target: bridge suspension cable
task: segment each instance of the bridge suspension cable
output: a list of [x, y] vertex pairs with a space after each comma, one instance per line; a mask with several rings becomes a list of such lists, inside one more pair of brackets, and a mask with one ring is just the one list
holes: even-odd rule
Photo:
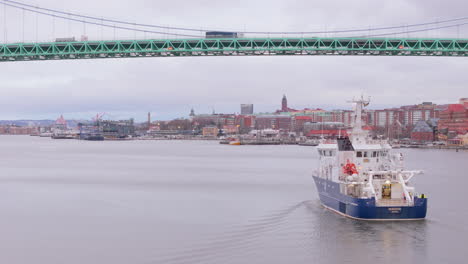
[[[454, 24], [421, 29], [408, 31], [408, 28], [422, 27], [423, 26], [438, 25], [468, 20], [468, 16], [457, 18], [428, 22], [394, 26], [388, 26], [369, 28], [346, 29], [319, 31], [257, 31], [235, 30], [226, 30], [229, 31], [248, 34], [269, 35], [286, 35], [291, 34], [295, 35], [304, 34], [326, 34], [347, 33], [366, 32], [387, 30], [396, 29], [406, 29], [406, 31], [387, 33], [380, 33], [371, 36], [380, 36], [409, 33], [420, 32], [438, 29], [454, 27], [465, 25], [467, 23]], [[70, 12], [36, 6], [12, 0], [0, 0], [3, 4], [18, 8], [23, 8], [25, 7], [34, 8], [35, 10], [28, 9], [28, 11], [35, 12], [39, 12], [40, 14], [51, 15], [47, 13], [38, 11], [39, 10], [45, 11], [68, 16], [68, 17], [61, 16], [61, 18], [75, 21], [84, 22], [84, 19], [88, 19], [98, 21], [98, 22], [85, 21], [89, 24], [100, 25], [104, 22], [133, 26], [174, 30], [198, 32], [218, 31], [214, 29], [205, 29], [185, 27], [180, 27], [156, 25], [139, 23], [134, 23], [127, 21], [106, 18], [86, 15]], [[160, 32], [131, 28], [119, 27], [119, 29], [132, 30], [141, 32], [156, 33], [180, 36], [192, 36], [186, 34], [176, 33]], [[82, 20], [70, 18], [75, 17], [81, 18]]]
[[406, 31], [392, 32], [377, 34], [364, 35], [351, 37], [350, 38], [372, 37], [376, 37], [387, 36], [403, 34], [412, 33], [422, 32], [434, 30], [450, 28], [468, 25], [468, 21], [464, 23], [454, 24], [450, 25], [427, 28], [426, 28], [422, 30], [412, 30]]
[[83, 19], [78, 19], [49, 13], [31, 9], [25, 7], [21, 7], [8, 3], [7, 4], [5, 0], [0, 0], [3, 4], [4, 5], [23, 10], [48, 16], [50, 16], [54, 18], [61, 18], [61, 19], [73, 21], [88, 24], [106, 27], [119, 29], [132, 31], [139, 32], [149, 33], [164, 34], [177, 36], [190, 37], [200, 37], [200, 35], [183, 34], [179, 33], [175, 33], [165, 32], [150, 30], [146, 30], [134, 28], [125, 27], [121, 26], [111, 25], [95, 22], [89, 21], [87, 21]]

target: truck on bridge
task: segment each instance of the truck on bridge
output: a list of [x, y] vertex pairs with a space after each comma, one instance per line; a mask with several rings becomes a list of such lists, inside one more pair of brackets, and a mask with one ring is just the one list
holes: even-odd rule
[[77, 41], [75, 39], [75, 37], [64, 37], [60, 38], [57, 38], [56, 37], [55, 42], [73, 42]]
[[205, 37], [208, 38], [236, 38], [243, 37], [243, 34], [241, 33], [236, 32], [218, 31], [208, 31], [205, 33]]

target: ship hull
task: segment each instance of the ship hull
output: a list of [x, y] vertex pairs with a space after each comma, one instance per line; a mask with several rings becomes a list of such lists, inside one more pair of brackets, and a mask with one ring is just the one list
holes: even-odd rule
[[369, 198], [365, 199], [348, 196], [340, 193], [340, 184], [329, 180], [313, 176], [319, 195], [319, 197], [323, 206], [339, 214], [352, 218], [362, 220], [421, 220], [426, 217], [427, 205], [427, 198], [421, 198], [415, 197], [414, 202], [414, 206], [376, 206], [375, 198]]

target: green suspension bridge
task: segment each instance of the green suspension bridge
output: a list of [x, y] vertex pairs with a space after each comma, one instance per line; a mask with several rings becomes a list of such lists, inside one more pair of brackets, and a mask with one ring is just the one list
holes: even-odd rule
[[0, 62], [17, 61], [57, 60], [76, 59], [123, 58], [162, 57], [211, 56], [252, 56], [309, 55], [371, 56], [468, 56], [468, 39], [421, 39], [377, 38], [235, 38], [227, 39], [186, 39], [164, 40], [125, 40], [60, 42], [0, 44]]
[[[408, 56], [461, 57], [468, 56], [468, 39], [454, 38], [399, 38], [398, 35], [436, 30], [455, 28], [468, 25], [468, 17], [454, 18], [442, 21], [421, 23], [402, 26], [391, 26], [369, 29], [360, 29], [308, 32], [254, 32], [242, 31], [231, 32], [233, 37], [225, 38], [205, 38], [204, 34], [210, 31], [191, 28], [173, 27], [157, 25], [139, 24], [126, 21], [107, 19], [35, 6], [15, 0], [0, 0], [2, 8], [4, 31], [3, 43], [0, 42], [0, 62], [62, 60], [114, 58], [172, 57], [225, 56], [284, 56], [303, 55], [330, 56], [334, 55], [349, 56]], [[55, 38], [56, 20], [62, 20], [68, 23], [69, 32], [71, 23], [83, 25], [84, 31], [83, 41], [75, 41], [75, 37]], [[50, 18], [52, 22], [50, 26], [53, 30], [53, 41], [45, 42], [39, 41], [38, 32], [39, 16]], [[86, 26], [100, 27], [101, 31], [101, 39], [106, 39], [102, 33], [105, 28], [114, 31], [114, 40], [96, 40], [88, 41], [86, 34]], [[35, 14], [36, 41], [25, 41], [26, 21], [26, 14]], [[133, 40], [118, 40], [115, 34], [116, 30], [131, 32], [135, 34]], [[22, 33], [21, 40], [8, 43], [8, 32], [16, 33], [17, 37]], [[10, 24], [22, 25], [22, 29], [15, 28], [7, 30], [7, 16], [14, 20]], [[139, 40], [135, 33], [144, 33], [145, 37]], [[318, 37], [324, 35], [335, 34], [335, 37]], [[354, 36], [348, 34], [364, 34], [368, 36]], [[172, 40], [160, 36], [173, 36]], [[147, 34], [153, 35], [149, 39], [145, 38]]]

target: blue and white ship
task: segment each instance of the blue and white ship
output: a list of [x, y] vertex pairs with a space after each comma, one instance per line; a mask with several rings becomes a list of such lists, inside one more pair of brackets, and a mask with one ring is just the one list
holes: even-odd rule
[[348, 132], [348, 136], [341, 136], [334, 140], [323, 141], [317, 148], [319, 153], [319, 169], [314, 173], [313, 177], [323, 206], [337, 213], [351, 218], [365, 220], [418, 220], [426, 218], [427, 204], [427, 199], [424, 194], [419, 195], [411, 183], [412, 178], [423, 171], [405, 170], [403, 164], [403, 157], [401, 153], [393, 153], [392, 149], [387, 140], [376, 140], [371, 138], [366, 130], [362, 129], [362, 109], [369, 104], [369, 100], [364, 100], [362, 96], [359, 100], [353, 100], [355, 107], [353, 117], [353, 128]]

